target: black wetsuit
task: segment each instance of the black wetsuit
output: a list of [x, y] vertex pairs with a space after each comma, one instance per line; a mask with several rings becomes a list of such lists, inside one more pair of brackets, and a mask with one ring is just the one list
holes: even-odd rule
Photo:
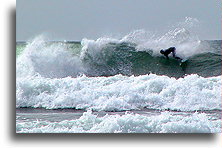
[[160, 53], [164, 55], [164, 57], [165, 55], [167, 59], [169, 59], [168, 55], [172, 52], [173, 57], [176, 59], [182, 60], [180, 59], [182, 58], [180, 58], [175, 55], [176, 54], [175, 50], [176, 52], [176, 48], [174, 47], [170, 47], [170, 48], [163, 50], [162, 49]]

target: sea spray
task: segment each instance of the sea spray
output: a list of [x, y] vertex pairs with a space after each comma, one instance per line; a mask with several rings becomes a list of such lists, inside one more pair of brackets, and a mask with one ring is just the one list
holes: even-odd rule
[[[137, 51], [137, 45], [133, 43], [127, 43], [125, 42], [119, 43], [104, 41], [104, 39], [94, 41], [85, 39], [82, 42], [82, 46], [78, 43], [47, 42], [44, 37], [38, 38], [27, 44], [23, 51], [17, 56], [16, 67], [17, 78], [35, 75], [39, 75], [51, 78], [61, 78], [69, 76], [74, 77], [80, 76], [84, 74], [88, 76], [112, 76], [118, 74], [129, 75], [142, 75], [151, 73], [176, 77], [182, 77], [188, 74], [197, 74], [206, 77], [213, 76], [217, 76], [221, 74], [221, 67], [220, 42], [212, 42], [202, 41], [198, 42], [200, 48], [201, 47], [210, 44], [218, 46], [208, 48], [208, 52], [196, 54], [189, 58], [185, 65], [181, 67], [179, 62], [174, 59], [167, 60], [162, 56], [152, 56], [154, 51]], [[192, 50], [188, 53], [191, 54]], [[188, 52], [189, 50], [183, 51]], [[184, 49], [185, 45], [183, 45]]]
[[[72, 47], [68, 42], [49, 42], [44, 36], [40, 36], [29, 42], [16, 58], [16, 87], [17, 107], [41, 107], [49, 109], [66, 108], [87, 109], [111, 111], [116, 110], [127, 110], [147, 108], [167, 109], [188, 111], [221, 109], [221, 104], [219, 100], [221, 95], [220, 90], [221, 85], [220, 81], [221, 69], [221, 56], [218, 50], [220, 50], [221, 42], [213, 42], [217, 48], [208, 46], [212, 42], [201, 41], [188, 30], [186, 23], [190, 24], [193, 20], [187, 17], [184, 25], [180, 24], [163, 35], [156, 36], [150, 32], [142, 30], [132, 32], [120, 39], [102, 37], [96, 40], [83, 39], [81, 43], [72, 43]], [[178, 55], [184, 55], [188, 60], [185, 66], [181, 67], [178, 61], [173, 59], [167, 60], [158, 53], [159, 49], [170, 46], [168, 43], [176, 46]]]
[[78, 56], [73, 56], [71, 52], [67, 49], [67, 45], [66, 44], [58, 43], [47, 43], [47, 41], [44, 36], [38, 36], [38, 37], [33, 40], [34, 41], [29, 42], [21, 54], [17, 59], [17, 66], [16, 68], [17, 78], [36, 75], [40, 75], [46, 77], [54, 78], [58, 78], [70, 76], [76, 76], [82, 74], [85, 70]]

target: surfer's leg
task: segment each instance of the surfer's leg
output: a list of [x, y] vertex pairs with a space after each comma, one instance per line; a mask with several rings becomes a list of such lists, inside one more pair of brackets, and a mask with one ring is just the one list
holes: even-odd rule
[[176, 55], [175, 48], [172, 52], [172, 54], [175, 59], [182, 60], [181, 58], [176, 56], [175, 53]]

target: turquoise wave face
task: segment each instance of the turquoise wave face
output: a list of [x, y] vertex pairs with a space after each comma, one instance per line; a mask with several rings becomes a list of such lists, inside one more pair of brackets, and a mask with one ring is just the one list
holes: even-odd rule
[[[202, 41], [202, 45], [206, 44], [210, 45], [206, 51], [201, 53], [198, 53], [188, 57], [186, 62], [182, 63], [172, 57], [168, 60], [163, 56], [161, 54], [157, 55], [153, 55], [153, 50], [149, 49], [141, 51], [137, 49], [137, 45], [136, 44], [124, 42], [120, 43], [115, 43], [109, 42], [103, 45], [83, 45], [79, 42], [47, 42], [42, 46], [38, 48], [39, 55], [31, 56], [29, 57], [34, 64], [33, 65], [46, 65], [50, 62], [45, 62], [47, 60], [37, 61], [42, 58], [53, 59], [54, 63], [61, 63], [61, 62], [54, 62], [60, 58], [61, 61], [67, 56], [62, 56], [60, 57], [61, 53], [55, 53], [46, 57], [40, 57], [42, 56], [41, 52], [48, 49], [53, 50], [57, 48], [67, 51], [69, 55], [69, 58], [76, 58], [79, 60], [68, 60], [66, 66], [65, 64], [67, 70], [66, 75], [60, 77], [72, 76], [76, 76], [82, 74], [89, 76], [110, 76], [118, 74], [129, 75], [142, 75], [151, 73], [161, 75], [166, 75], [172, 77], [182, 77], [189, 74], [197, 74], [205, 77], [216, 76], [221, 75], [221, 41]], [[16, 53], [17, 57], [20, 56], [27, 47], [27, 43], [17, 43], [16, 48]], [[37, 72], [44, 73], [44, 69], [36, 68]], [[77, 70], [79, 71], [72, 73], [72, 68], [74, 72], [77, 67], [83, 67]], [[78, 63], [75, 63], [76, 67], [69, 63], [78, 61]], [[58, 65], [57, 68], [62, 68], [63, 65]], [[55, 71], [61, 71], [60, 69]]]
[[182, 63], [174, 58], [170, 58], [168, 61], [164, 56], [152, 56], [150, 52], [144, 51], [136, 51], [135, 46], [125, 43], [120, 44], [111, 44], [107, 45], [99, 55], [97, 55], [97, 59], [93, 59], [92, 55], [86, 55], [84, 61], [88, 63], [91, 67], [95, 68], [91, 71], [98, 74], [107, 76], [111, 74], [112, 75], [118, 74], [131, 75], [140, 75], [152, 73], [160, 75], [164, 75], [176, 77], [180, 77], [189, 74], [197, 74], [205, 77], [221, 75], [221, 55], [217, 53], [208, 52], [194, 55], [188, 58], [186, 62]]

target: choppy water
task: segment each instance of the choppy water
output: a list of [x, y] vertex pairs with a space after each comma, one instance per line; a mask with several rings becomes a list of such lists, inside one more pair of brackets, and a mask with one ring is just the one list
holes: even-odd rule
[[[33, 116], [32, 120], [26, 119], [28, 117], [27, 113], [17, 112], [17, 132], [106, 132], [122, 132], [127, 133], [134, 132], [163, 133], [169, 133], [187, 132], [185, 133], [203, 132], [212, 133], [217, 132], [221, 132], [221, 122], [220, 118], [221, 108], [221, 40], [207, 41], [201, 41], [190, 32], [184, 28], [176, 28], [161, 36], [148, 36], [148, 33], [144, 31], [135, 31], [119, 39], [115, 38], [102, 37], [96, 40], [83, 39], [81, 42], [56, 42], [48, 41], [45, 37], [40, 36], [29, 42], [18, 42], [16, 46], [16, 105], [17, 109], [27, 108], [29, 109], [40, 108], [48, 110], [69, 109], [80, 109], [82, 113], [77, 115], [73, 110], [73, 118], [70, 112], [67, 119], [61, 118], [64, 114], [59, 112], [58, 115], [61, 120], [54, 121], [46, 118], [39, 118], [45, 115], [31, 112]], [[188, 60], [181, 65], [179, 61], [172, 59], [168, 60], [159, 53], [160, 49], [171, 47], [175, 45], [177, 56]], [[48, 114], [49, 118], [53, 118], [53, 114]], [[154, 115], [150, 110], [156, 111]], [[210, 112], [212, 111], [216, 113], [212, 115]], [[95, 110], [98, 114], [91, 112]], [[174, 114], [175, 110], [179, 114]]]
[[16, 129], [18, 133], [216, 133], [221, 132], [221, 119], [220, 121], [217, 112], [210, 113], [210, 112], [201, 113], [195, 112], [175, 112], [163, 111], [161, 112], [153, 110], [144, 110], [142, 111], [118, 112], [96, 112], [88, 111], [83, 113], [79, 111], [75, 112], [70, 112], [56, 111], [48, 113], [44, 111], [40, 113], [33, 113], [33, 111], [29, 111], [29, 113], [17, 113], [17, 119]]

